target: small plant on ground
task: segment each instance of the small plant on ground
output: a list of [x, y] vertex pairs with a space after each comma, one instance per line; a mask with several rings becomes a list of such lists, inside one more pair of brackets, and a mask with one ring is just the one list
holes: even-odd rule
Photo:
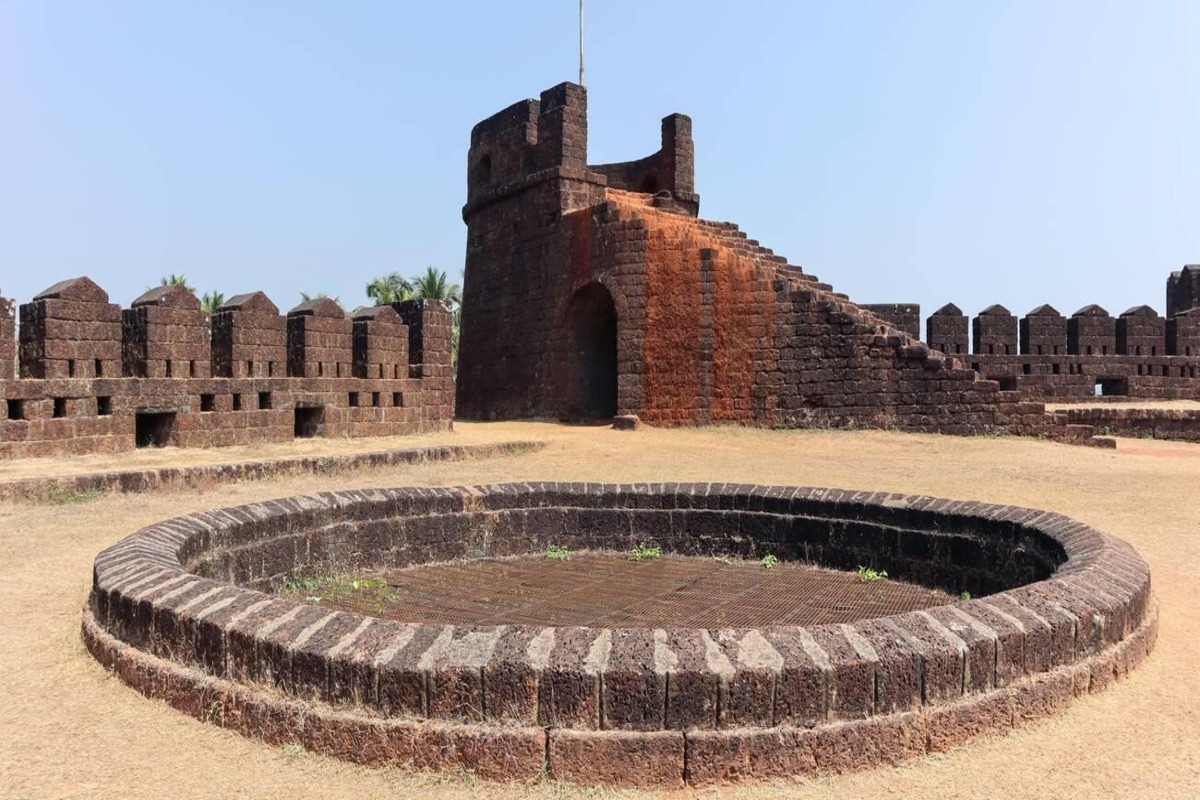
[[356, 577], [348, 575], [319, 575], [293, 578], [280, 586], [279, 593], [285, 595], [302, 595], [307, 602], [318, 603], [328, 601], [334, 605], [349, 606], [374, 612], [383, 613], [397, 601], [399, 594], [387, 581], [381, 578]]
[[971, 593], [968, 591], [962, 591], [959, 598], [963, 601], [967, 601], [971, 600]]
[[761, 560], [761, 565], [764, 569], [769, 570], [779, 563], [779, 559], [772, 554], [766, 554]]
[[869, 583], [878, 581], [887, 578], [888, 574], [886, 570], [876, 570], [859, 564], [857, 572], [858, 576], [861, 581]]
[[298, 593], [308, 591], [314, 591], [320, 588], [321, 582], [314, 578], [304, 578], [300, 579], [295, 579], [284, 583], [281, 590], [286, 593]]
[[564, 561], [571, 559], [571, 551], [566, 547], [556, 546], [552, 545], [547, 548], [545, 554], [545, 558], [549, 560]]
[[101, 498], [101, 493], [97, 491], [76, 491], [58, 487], [51, 490], [47, 496], [47, 502], [52, 505], [60, 505], [91, 502]]
[[636, 561], [654, 560], [661, 556], [661, 547], [657, 546], [652, 546], [645, 543], [639, 543], [633, 550], [630, 556], [631, 560]]

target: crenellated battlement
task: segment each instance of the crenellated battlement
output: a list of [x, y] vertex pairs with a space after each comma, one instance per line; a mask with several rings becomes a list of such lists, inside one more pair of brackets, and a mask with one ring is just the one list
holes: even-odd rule
[[[931, 348], [967, 360], [976, 371], [1032, 399], [1084, 399], [1097, 393], [1144, 398], [1198, 398], [1200, 389], [1200, 309], [1190, 309], [1165, 319], [1148, 305], [1134, 306], [1116, 316], [1096, 304], [1085, 305], [1067, 318], [1049, 304], [1036, 307], [1019, 320], [1001, 305], [990, 306], [970, 320], [958, 307], [948, 303], [926, 319], [926, 341]], [[968, 325], [972, 332], [970, 351], [965, 347]], [[1168, 286], [1177, 284], [1181, 273], [1173, 273]]]
[[661, 125], [661, 149], [654, 154], [634, 161], [588, 166], [590, 170], [604, 175], [610, 188], [655, 195], [655, 206], [675, 208], [694, 217], [699, 214], [699, 195], [695, 193], [694, 174], [694, 144], [692, 138], [692, 121], [687, 115], [673, 114], [663, 118]]
[[[1135, 306], [1114, 317], [1100, 305], [1088, 304], [1067, 317], [1048, 304], [1038, 306], [1019, 319], [999, 303], [988, 307], [970, 320], [955, 304], [947, 304], [926, 318], [926, 341], [932, 348], [951, 355], [1000, 356], [1049, 356], [1072, 355], [1101, 356], [1156, 356], [1193, 355], [1179, 350], [1175, 343], [1187, 340], [1195, 314], [1186, 312], [1176, 316], [1184, 321], [1176, 325], [1175, 320], [1162, 317], [1148, 305]], [[919, 318], [919, 305], [867, 305], [861, 307], [871, 310], [901, 308]], [[1184, 334], [1182, 339], [1167, 335], [1173, 327]], [[968, 329], [972, 332], [969, 351], [964, 345]]]
[[109, 302], [108, 294], [86, 276], [58, 282], [35, 296], [32, 302], [20, 305], [19, 353], [21, 377], [49, 379], [66, 378], [92, 378], [121, 375], [122, 365], [122, 323], [120, 307]]
[[314, 378], [353, 376], [353, 322], [336, 302], [328, 298], [319, 298], [299, 304], [286, 314], [288, 376]]
[[123, 375], [130, 377], [155, 378], [209, 378], [212, 374], [212, 357], [209, 336], [209, 318], [192, 292], [180, 284], [151, 289], [135, 300], [130, 308], [122, 312]]
[[1018, 352], [1018, 327], [1017, 320], [1008, 309], [999, 304], [994, 304], [980, 312], [972, 321], [972, 353], [1008, 355]]
[[[477, 124], [472, 131], [468, 160], [468, 183], [467, 202], [463, 212], [465, 219], [482, 207], [537, 186], [542, 186], [552, 191], [565, 189], [559, 183], [590, 184], [599, 189], [605, 185], [603, 176], [587, 171], [587, 96], [584, 87], [564, 82], [541, 93], [539, 100], [528, 99], [517, 103]], [[586, 187], [574, 186], [560, 193], [559, 213], [567, 211], [580, 191], [590, 199]]]
[[1166, 313], [1168, 319], [1173, 318], [1190, 310], [1200, 308], [1200, 265], [1185, 265], [1181, 270], [1171, 273], [1168, 278], [1166, 290]]
[[9, 380], [13, 378], [17, 352], [16, 342], [15, 313], [15, 303], [11, 299], [0, 297], [0, 380]]
[[520, 101], [477, 124], [472, 130], [468, 161], [468, 193], [462, 216], [467, 221], [482, 208], [537, 187], [552, 194], [556, 213], [567, 213], [602, 201], [604, 187], [658, 195], [661, 206], [696, 217], [700, 203], [694, 187], [694, 148], [691, 118], [681, 114], [670, 114], [661, 121], [661, 146], [658, 152], [638, 160], [593, 166], [587, 164], [587, 95], [585, 87], [564, 82], [541, 93], [540, 98]]
[[[20, 307], [19, 335], [14, 326], [13, 301], [0, 299], [0, 458], [93, 452], [116, 452], [146, 445], [212, 446], [286, 440], [311, 435], [388, 435], [446, 429], [453, 417], [450, 312], [441, 302], [414, 301], [356, 312], [352, 320], [333, 299], [321, 298], [298, 305], [284, 316], [264, 292], [251, 292], [231, 297], [209, 317], [191, 291], [179, 285], [151, 288], [123, 311], [88, 277], [59, 282]], [[14, 361], [19, 360], [19, 379], [13, 376]]]

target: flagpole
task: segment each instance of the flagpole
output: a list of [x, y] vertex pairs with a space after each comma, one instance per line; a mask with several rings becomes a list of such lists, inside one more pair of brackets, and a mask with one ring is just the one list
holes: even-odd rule
[[580, 86], [584, 86], [584, 38], [583, 15], [583, 0], [579, 0], [579, 82]]

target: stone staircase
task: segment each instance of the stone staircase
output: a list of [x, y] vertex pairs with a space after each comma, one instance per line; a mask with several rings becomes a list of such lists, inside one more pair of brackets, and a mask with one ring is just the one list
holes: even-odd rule
[[[663, 207], [653, 195], [609, 189], [607, 194], [619, 204], [633, 204], [654, 212], [671, 214], [693, 225], [700, 239], [708, 239], [714, 245], [751, 260], [757, 267], [777, 281], [776, 288], [794, 297], [808, 293], [815, 293], [818, 299], [857, 324], [862, 332], [874, 334], [873, 346], [892, 348], [900, 359], [919, 363], [926, 370], [954, 372], [970, 372], [975, 382], [988, 380], [965, 364], [896, 329], [893, 325], [852, 302], [848, 295], [834, 291], [833, 287], [749, 236], [737, 223], [694, 218], [670, 206]], [[999, 391], [997, 395], [997, 416], [1003, 420], [996, 431], [1026, 436], [1037, 436], [1065, 442], [1098, 446], [1115, 446], [1114, 440], [1096, 437], [1094, 426], [1068, 423], [1065, 417], [1046, 411], [1044, 404], [1022, 400], [1017, 392]]]

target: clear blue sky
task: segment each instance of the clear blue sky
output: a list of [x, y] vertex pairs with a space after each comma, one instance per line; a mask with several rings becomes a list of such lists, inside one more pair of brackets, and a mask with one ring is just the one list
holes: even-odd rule
[[[587, 8], [591, 162], [639, 158], [658, 148], [658, 119], [675, 110], [693, 116], [703, 217], [738, 221], [751, 235], [862, 302], [920, 301], [925, 314], [952, 300], [972, 314], [997, 301], [1019, 314], [1047, 301], [1066, 313], [1093, 301], [1116, 313], [1143, 301], [1162, 311], [1166, 274], [1200, 258], [1200, 8], [1196, 0], [984, 2], [738, 2], [590, 0]], [[303, 290], [338, 295], [349, 308], [364, 301], [363, 283], [391, 269], [413, 274], [432, 263], [458, 277], [464, 258], [465, 160], [470, 128], [480, 118], [577, 74], [575, 0], [490, 2], [85, 2], [5, 0], [0, 6], [0, 291], [23, 302], [57, 279], [88, 273], [123, 306], [165, 273], [182, 272], [199, 288], [235, 293], [261, 288], [286, 310]]]

